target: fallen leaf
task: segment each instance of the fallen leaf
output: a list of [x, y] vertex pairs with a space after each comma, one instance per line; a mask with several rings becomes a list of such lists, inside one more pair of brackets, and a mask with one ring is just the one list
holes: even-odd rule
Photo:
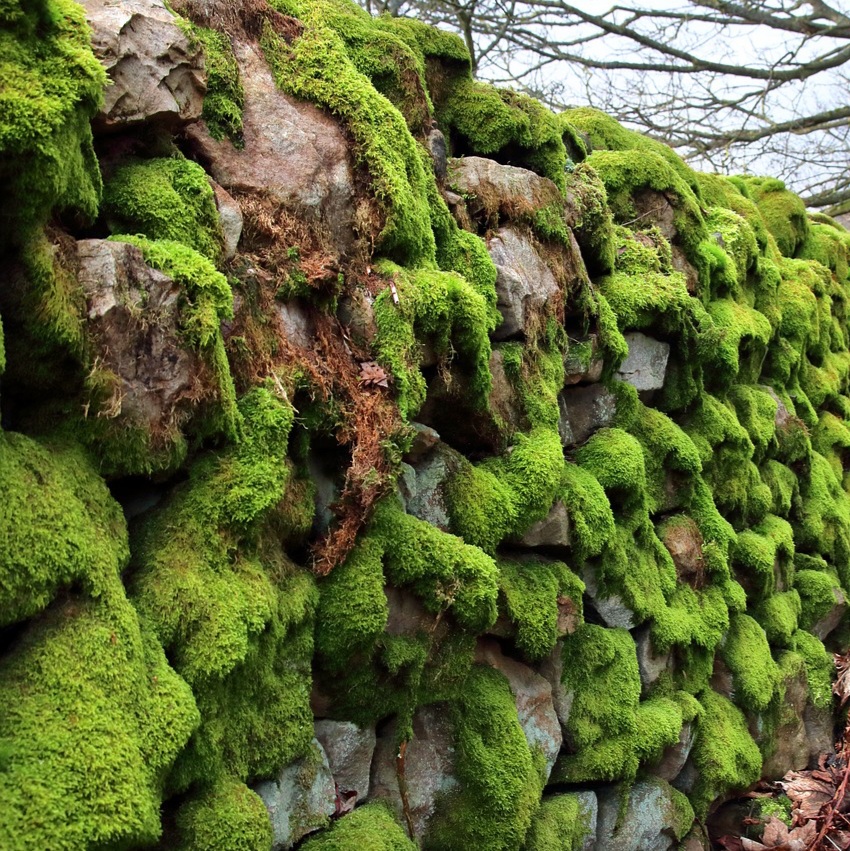
[[360, 367], [361, 373], [359, 377], [362, 386], [367, 387], [371, 387], [375, 386], [379, 387], [388, 388], [390, 378], [382, 367], [377, 363], [373, 361], [361, 362]]
[[826, 782], [812, 776], [812, 771], [801, 772], [791, 771], [778, 783], [792, 802], [793, 808], [797, 813], [801, 822], [806, 822], [816, 818], [824, 804], [832, 799], [835, 789], [835, 784]]

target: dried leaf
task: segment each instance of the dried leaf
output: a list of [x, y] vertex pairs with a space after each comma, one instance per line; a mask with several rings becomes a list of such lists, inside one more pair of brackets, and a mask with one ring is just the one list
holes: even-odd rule
[[850, 697], [850, 651], [846, 654], [835, 654], [834, 659], [837, 675], [836, 680], [833, 684], [833, 692], [839, 698], [842, 708]]
[[382, 367], [377, 363], [373, 361], [361, 362], [360, 367], [361, 372], [359, 377], [362, 387], [379, 387], [388, 388], [390, 378]]
[[737, 836], [727, 835], [717, 838], [716, 843], [718, 846], [726, 851], [744, 851], [744, 847], [741, 838]]
[[822, 806], [832, 799], [835, 789], [835, 785], [813, 777], [811, 771], [799, 772], [791, 771], [778, 783], [792, 802], [793, 808], [797, 813], [801, 822], [806, 822], [817, 817]]
[[339, 817], [352, 811], [357, 801], [357, 792], [350, 790], [340, 790], [339, 786], [335, 783], [335, 808], [334, 817]]

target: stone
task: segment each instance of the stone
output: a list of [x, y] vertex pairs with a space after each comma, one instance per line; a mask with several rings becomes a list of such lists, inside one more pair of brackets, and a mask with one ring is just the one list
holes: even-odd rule
[[611, 426], [616, 414], [616, 396], [600, 384], [591, 385], [565, 388], [560, 395], [563, 402], [562, 412], [565, 420], [563, 436], [569, 428], [570, 443], [582, 444], [598, 429]]
[[157, 124], [171, 130], [200, 118], [206, 89], [203, 55], [199, 44], [194, 44], [177, 25], [174, 17], [161, 0], [82, 0], [89, 26], [94, 53], [106, 69], [111, 82], [104, 91], [104, 104], [95, 121], [96, 128], [114, 130], [127, 128], [146, 123]]
[[451, 187], [468, 198], [467, 207], [474, 216], [484, 214], [486, 218], [527, 219], [544, 206], [556, 205], [563, 207], [563, 198], [554, 182], [527, 169], [502, 164], [490, 159], [471, 156], [450, 160], [448, 166]]
[[426, 143], [432, 162], [435, 175], [438, 181], [444, 181], [447, 176], [447, 146], [445, 137], [441, 131], [435, 126], [430, 129], [426, 136]]
[[[421, 839], [435, 810], [438, 796], [446, 794], [459, 785], [453, 773], [454, 755], [453, 727], [448, 704], [439, 703], [417, 709], [413, 718], [413, 736], [407, 744], [404, 756], [404, 784], [407, 791], [407, 809], [415, 838]], [[369, 795], [370, 799], [383, 801], [391, 807], [400, 823], [406, 824], [400, 791], [397, 758], [396, 723], [393, 719], [379, 732], [372, 763]]]
[[443, 492], [443, 485], [463, 461], [462, 456], [444, 443], [440, 443], [423, 459], [412, 466], [415, 473], [415, 481], [407, 487], [411, 492], [406, 502], [406, 512], [445, 531], [449, 529], [450, 521], [447, 506]]
[[313, 105], [295, 100], [278, 89], [258, 46], [238, 39], [233, 44], [245, 92], [243, 119], [244, 148], [236, 149], [228, 139], [214, 140], [202, 121], [192, 125], [186, 131], [189, 142], [214, 179], [234, 195], [248, 194], [269, 199], [327, 231], [334, 248], [344, 254], [354, 242], [353, 226], [355, 207], [353, 181], [346, 137], [336, 121]]
[[555, 302], [560, 293], [554, 274], [536, 249], [529, 236], [514, 228], [502, 227], [488, 241], [488, 250], [497, 270], [497, 307], [504, 320], [493, 334], [494, 339], [503, 340], [521, 335], [535, 320], [541, 321], [547, 304]]
[[554, 504], [545, 518], [531, 525], [525, 533], [515, 542], [520, 546], [533, 549], [541, 547], [570, 547], [570, 522], [566, 507], [562, 501], [558, 500]]
[[817, 768], [819, 757], [823, 754], [830, 754], [834, 752], [835, 732], [835, 720], [831, 711], [831, 707], [823, 708], [814, 707], [810, 702], [804, 709], [803, 718], [806, 730], [806, 736], [809, 746], [809, 756], [807, 768]]
[[764, 759], [761, 776], [763, 779], [774, 780], [782, 778], [788, 771], [805, 769], [809, 761], [810, 747], [803, 715], [808, 701], [808, 689], [805, 669], [785, 679], [785, 694], [780, 722], [774, 730], [763, 731], [761, 719], [751, 719], [750, 727], [757, 744], [763, 744], [766, 737], [775, 743], [775, 750]]
[[595, 851], [669, 851], [677, 846], [678, 839], [690, 830], [692, 822], [690, 818], [684, 825], [682, 817], [678, 812], [673, 797], [675, 793], [668, 783], [655, 778], [635, 783], [631, 788], [625, 813], [621, 813], [621, 798], [623, 790], [619, 785], [602, 789], [598, 793], [599, 810]]
[[283, 768], [277, 779], [259, 782], [253, 788], [265, 805], [271, 820], [273, 832], [272, 851], [280, 851], [291, 848], [304, 836], [327, 825], [336, 808], [336, 795], [334, 781], [325, 752], [318, 740], [314, 738], [307, 756]]
[[652, 771], [653, 775], [671, 783], [680, 775], [690, 755], [695, 738], [694, 731], [692, 726], [689, 722], [682, 725], [677, 743], [666, 747], [659, 762]]
[[388, 615], [385, 631], [389, 636], [412, 636], [424, 633], [431, 636], [436, 626], [436, 616], [428, 612], [424, 607], [420, 599], [407, 589], [387, 585], [384, 590], [387, 599]]
[[340, 298], [337, 316], [355, 344], [367, 348], [371, 346], [377, 335], [378, 331], [374, 315], [374, 298], [365, 288], [355, 287], [352, 291]]
[[565, 378], [564, 382], [565, 386], [569, 386], [580, 383], [595, 383], [601, 379], [604, 365], [603, 359], [601, 354], [598, 335], [594, 333], [577, 340], [570, 339], [570, 345], [564, 357]]
[[313, 324], [305, 307], [297, 298], [286, 302], [276, 301], [274, 309], [281, 333], [283, 338], [295, 346], [306, 349], [312, 349], [315, 342], [315, 333]]
[[205, 369], [199, 355], [188, 346], [181, 331], [181, 307], [185, 296], [182, 288], [165, 274], [146, 265], [140, 249], [127, 243], [104, 240], [81, 240], [76, 243], [77, 279], [86, 299], [86, 331], [95, 356], [103, 368], [110, 370], [118, 379], [112, 406], [105, 416], [122, 420], [130, 427], [139, 427], [153, 435], [170, 433], [188, 421], [196, 405], [218, 394], [214, 386], [205, 393], [197, 378]]
[[598, 811], [598, 799], [596, 793], [590, 790], [586, 790], [573, 793], [573, 796], [579, 800], [579, 807], [581, 815], [586, 820], [586, 824], [588, 831], [582, 840], [582, 844], [574, 849], [574, 851], [594, 851], [597, 839]]
[[629, 332], [624, 335], [630, 352], [617, 371], [617, 378], [632, 385], [639, 391], [657, 390], [663, 387], [670, 350], [670, 344], [658, 341], [639, 332]]
[[657, 529], [659, 537], [672, 557], [676, 570], [678, 579], [693, 584], [697, 584], [704, 574], [703, 539], [698, 527], [692, 519], [683, 515], [679, 515], [661, 524]]
[[332, 459], [319, 452], [311, 452], [307, 458], [307, 469], [311, 480], [314, 486], [314, 503], [315, 509], [313, 521], [313, 532], [317, 534], [324, 534], [337, 517], [331, 507], [338, 501], [341, 491], [337, 478], [339, 470]]
[[376, 737], [374, 728], [361, 728], [349, 721], [319, 720], [314, 723], [315, 736], [324, 749], [339, 794], [354, 792], [358, 803], [368, 797], [371, 765], [376, 743]]
[[558, 641], [549, 655], [537, 665], [537, 672], [548, 681], [552, 689], [553, 705], [563, 732], [568, 722], [575, 696], [575, 691], [566, 689], [563, 683], [563, 659], [562, 655], [563, 641]]
[[608, 628], [622, 628], [630, 630], [636, 626], [634, 613], [618, 595], [603, 596], [598, 586], [594, 568], [586, 564], [582, 569], [582, 577], [586, 587], [585, 592], [595, 610], [600, 616]]
[[846, 600], [842, 589], [837, 585], [832, 588], [832, 592], [834, 599], [834, 604], [825, 615], [808, 630], [823, 641], [840, 623], [847, 608]]
[[440, 436], [438, 432], [432, 428], [419, 422], [411, 422], [410, 426], [414, 433], [414, 436], [410, 448], [404, 455], [404, 460], [408, 463], [415, 463], [422, 460], [440, 441]]
[[633, 635], [636, 644], [638, 665], [642, 687], [642, 691], [646, 694], [661, 675], [671, 664], [671, 652], [657, 653], [653, 645], [649, 627], [645, 626], [636, 630]]
[[476, 651], [476, 661], [490, 666], [500, 671], [507, 678], [516, 703], [518, 718], [530, 748], [542, 750], [546, 760], [546, 770], [545, 775], [547, 779], [553, 767], [562, 743], [562, 733], [558, 717], [554, 707], [551, 684], [546, 679], [527, 666], [503, 654], [497, 641], [493, 639], [480, 639]]
[[215, 196], [215, 200], [223, 235], [223, 256], [226, 261], [233, 258], [237, 251], [243, 227], [243, 217], [240, 205], [226, 190], [214, 181], [210, 180]]

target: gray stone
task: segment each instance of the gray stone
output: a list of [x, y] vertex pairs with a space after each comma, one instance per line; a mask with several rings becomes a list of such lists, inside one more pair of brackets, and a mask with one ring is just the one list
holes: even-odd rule
[[806, 732], [806, 737], [809, 747], [808, 768], [813, 768], [817, 766], [819, 757], [823, 754], [829, 754], [834, 752], [835, 733], [834, 728], [835, 720], [831, 711], [831, 707], [820, 709], [809, 703], [804, 709], [803, 716]]
[[588, 386], [568, 387], [561, 392], [561, 399], [563, 403], [562, 417], [565, 421], [561, 435], [569, 434], [571, 443], [582, 444], [598, 429], [611, 426], [616, 414], [616, 396], [600, 384], [593, 384]]
[[590, 600], [593, 607], [609, 628], [623, 628], [630, 630], [636, 626], [634, 613], [618, 595], [603, 596], [598, 586], [594, 568], [585, 565], [582, 570], [582, 577], [586, 587], [586, 593]]
[[89, 414], [117, 419], [151, 434], [168, 434], [188, 421], [196, 405], [218, 395], [216, 386], [204, 390], [197, 378], [204, 368], [199, 356], [187, 343], [181, 331], [181, 306], [184, 300], [183, 289], [166, 275], [146, 265], [139, 249], [127, 243], [98, 240], [83, 240], [76, 243], [77, 278], [87, 303], [86, 330], [94, 357], [118, 378], [109, 408]]
[[588, 832], [585, 836], [580, 847], [574, 851], [594, 851], [597, 839], [598, 817], [598, 798], [595, 792], [589, 790], [572, 793], [579, 801], [579, 806], [582, 816], [586, 821]]
[[313, 531], [318, 534], [322, 534], [328, 530], [336, 516], [331, 507], [336, 503], [340, 495], [340, 488], [336, 478], [337, 468], [332, 462], [319, 453], [314, 452], [307, 456], [307, 469], [314, 486], [314, 500], [315, 510], [313, 522]]
[[203, 58], [200, 46], [192, 44], [161, 0], [82, 0], [92, 34], [91, 38], [94, 53], [107, 70], [111, 83], [104, 91], [104, 104], [95, 122], [102, 127], [119, 129], [145, 123], [157, 123], [172, 129], [181, 124], [198, 120], [201, 115], [206, 87]]
[[306, 309], [297, 299], [286, 302], [275, 301], [275, 313], [283, 339], [291, 344], [304, 349], [311, 349], [315, 343], [314, 328]]
[[353, 226], [355, 206], [348, 142], [336, 121], [313, 105], [295, 100], [278, 89], [258, 46], [236, 39], [234, 49], [245, 91], [243, 122], [244, 148], [236, 149], [228, 139], [214, 140], [202, 121], [187, 127], [188, 138], [216, 181], [234, 195], [250, 194], [283, 206], [322, 229], [327, 228], [334, 247], [340, 253], [347, 251], [354, 242]]
[[378, 735], [372, 764], [369, 797], [376, 800], [382, 800], [393, 809], [400, 823], [405, 824], [404, 810], [400, 788], [400, 779], [407, 791], [407, 809], [415, 838], [421, 839], [435, 810], [437, 798], [457, 787], [458, 782], [453, 773], [454, 757], [453, 727], [448, 706], [442, 703], [417, 709], [413, 719], [413, 738], [407, 743], [403, 760], [404, 778], [399, 777], [398, 747], [396, 741], [396, 721], [391, 721]]
[[558, 500], [554, 504], [545, 518], [531, 525], [517, 542], [520, 546], [529, 548], [548, 547], [570, 547], [570, 522], [566, 507], [562, 501]]
[[409, 463], [415, 463], [423, 459], [440, 441], [440, 436], [438, 432], [429, 426], [416, 422], [411, 422], [410, 425], [414, 432], [414, 437], [410, 448], [403, 458]]
[[[785, 694], [780, 722], [774, 730], [752, 729], [755, 725], [751, 723], [751, 733], [755, 732], [754, 738], [758, 744], [763, 744], [766, 732], [775, 744], [775, 750], [764, 760], [761, 775], [763, 779], [774, 780], [782, 778], [788, 771], [805, 769], [809, 761], [810, 747], [804, 717], [808, 696], [807, 676], [804, 669], [785, 680]], [[757, 724], [758, 729], [763, 725]]]
[[555, 647], [547, 657], [537, 665], [537, 672], [548, 681], [552, 690], [553, 705], [563, 732], [568, 722], [575, 696], [575, 691], [566, 689], [563, 683], [563, 672], [562, 641], [558, 641]]
[[516, 703], [518, 718], [530, 748], [541, 749], [546, 759], [546, 776], [547, 780], [553, 767], [562, 743], [562, 731], [553, 703], [552, 688], [549, 682], [530, 668], [503, 654], [497, 641], [490, 639], [480, 639], [476, 651], [476, 661], [489, 665], [504, 674], [510, 685]]
[[243, 227], [243, 217], [240, 205], [226, 190], [214, 181], [210, 180], [215, 196], [215, 200], [223, 235], [223, 253], [225, 261], [232, 259], [236, 254]]
[[599, 806], [595, 851], [669, 851], [676, 846], [677, 840], [690, 830], [691, 822], [683, 825], [673, 802], [673, 789], [663, 780], [653, 779], [636, 783], [631, 789], [625, 814], [620, 814], [622, 789], [618, 786], [606, 788], [598, 792]]
[[653, 770], [653, 774], [661, 779], [671, 783], [680, 775], [690, 755], [695, 738], [691, 723], [684, 723], [680, 731], [678, 742], [666, 748], [659, 763]]
[[530, 237], [513, 228], [507, 227], [499, 229], [488, 242], [488, 249], [497, 269], [497, 307], [504, 320], [492, 335], [497, 341], [521, 335], [535, 319], [541, 320], [547, 303], [554, 303], [561, 292], [550, 268], [537, 251]]
[[618, 370], [617, 377], [633, 386], [639, 391], [647, 391], [659, 389], [663, 387], [670, 350], [670, 344], [658, 341], [639, 332], [630, 332], [624, 335], [629, 349], [629, 354]]
[[671, 664], [671, 652], [657, 653], [653, 645], [649, 627], [645, 626], [635, 631], [633, 635], [636, 644], [638, 664], [643, 692], [647, 693], [651, 687]]
[[842, 619], [847, 608], [846, 601], [842, 589], [837, 585], [832, 588], [832, 592], [835, 602], [831, 609], [808, 630], [820, 639], [823, 640], [838, 626]]
[[435, 126], [426, 134], [426, 143], [432, 162], [436, 178], [440, 181], [446, 180], [447, 172], [447, 147], [446, 140], [442, 132]]
[[603, 372], [604, 362], [600, 353], [598, 335], [594, 333], [578, 340], [570, 340], [570, 346], [564, 358], [565, 376], [564, 384], [568, 386], [580, 383], [594, 383], [600, 380]]
[[384, 590], [387, 599], [388, 615], [385, 631], [390, 636], [412, 636], [425, 633], [432, 637], [436, 624], [436, 616], [425, 609], [420, 599], [411, 592], [405, 589], [387, 585]]
[[357, 801], [362, 801], [368, 796], [371, 765], [376, 743], [376, 736], [373, 728], [361, 728], [351, 722], [328, 720], [315, 721], [314, 728], [316, 738], [324, 748], [332, 775], [340, 793], [355, 792]]
[[537, 210], [550, 205], [563, 205], [563, 199], [557, 187], [551, 180], [526, 169], [497, 163], [493, 160], [480, 157], [466, 157], [449, 160], [449, 173], [451, 186], [464, 195], [472, 199], [467, 204], [474, 216], [483, 212], [488, 218], [527, 219]]
[[334, 781], [325, 752], [317, 740], [313, 739], [310, 753], [306, 757], [286, 766], [275, 780], [263, 781], [254, 786], [254, 790], [260, 797], [268, 810], [273, 830], [273, 851], [280, 851], [291, 848], [305, 835], [326, 826], [335, 811], [336, 801]]
[[413, 492], [405, 504], [407, 512], [420, 519], [424, 520], [446, 532], [449, 527], [449, 515], [443, 491], [444, 483], [463, 461], [461, 455], [443, 443], [439, 443], [430, 454], [413, 466], [415, 473], [415, 483], [412, 488]]

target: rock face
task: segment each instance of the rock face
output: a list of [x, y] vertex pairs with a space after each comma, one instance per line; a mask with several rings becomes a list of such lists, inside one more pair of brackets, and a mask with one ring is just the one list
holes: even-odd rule
[[354, 193], [347, 142], [337, 123], [312, 105], [294, 100], [278, 89], [268, 67], [255, 46], [237, 41], [234, 50], [241, 72], [245, 93], [243, 124], [244, 148], [236, 149], [229, 140], [214, 140], [201, 122], [187, 129], [187, 134], [198, 155], [209, 164], [209, 171], [215, 180], [234, 195], [248, 194], [266, 197], [327, 230], [334, 246], [340, 252], [347, 251], [353, 240]]
[[584, 443], [596, 430], [612, 425], [616, 412], [616, 397], [602, 385], [594, 384], [586, 386], [570, 387], [562, 391], [560, 399], [561, 422], [558, 426], [564, 445]]
[[505, 227], [498, 230], [488, 243], [489, 252], [497, 269], [497, 306], [504, 320], [494, 334], [495, 339], [502, 340], [521, 335], [532, 320], [541, 318], [544, 306], [558, 296], [559, 290], [554, 275], [535, 248], [529, 237], [512, 227]]
[[164, 274], [147, 266], [139, 249], [127, 243], [98, 240], [82, 240], [76, 244], [79, 283], [86, 297], [88, 328], [102, 364], [118, 377], [114, 406], [107, 414], [111, 417], [120, 417], [130, 425], [140, 427], [151, 433], [159, 433], [187, 419], [197, 398], [197, 377], [204, 367], [197, 354], [187, 346], [179, 330], [182, 288]]
[[639, 332], [632, 332], [624, 335], [629, 349], [629, 354], [618, 370], [617, 377], [621, 380], [633, 385], [639, 391], [651, 391], [663, 387], [670, 347], [668, 343], [655, 340]]
[[366, 798], [369, 790], [371, 764], [376, 742], [375, 730], [370, 728], [361, 728], [350, 722], [342, 722], [330, 720], [319, 720], [314, 725], [316, 738], [322, 746], [327, 756], [329, 767], [340, 795], [351, 792], [355, 793], [358, 803]]
[[200, 119], [206, 87], [203, 59], [199, 45], [192, 45], [161, 0], [123, 0], [119, 3], [106, 0], [83, 0], [87, 19], [92, 31], [92, 42], [95, 53], [106, 68], [111, 82], [104, 95], [104, 105], [96, 121], [105, 128], [120, 129], [147, 123], [160, 124], [170, 128]]
[[303, 836], [327, 825], [330, 817], [335, 811], [335, 787], [327, 757], [320, 743], [314, 739], [308, 756], [285, 767], [275, 780], [259, 782], [254, 788], [268, 810], [273, 830], [273, 851], [283, 851], [293, 847]]
[[529, 528], [517, 542], [519, 546], [532, 549], [543, 547], [570, 547], [570, 523], [567, 510], [563, 502], [558, 499], [554, 504], [548, 515], [543, 519], [532, 524]]
[[[413, 738], [407, 743], [404, 759], [404, 783], [407, 794], [408, 811], [415, 838], [424, 836], [429, 821], [435, 810], [438, 796], [449, 792], [458, 785], [453, 773], [454, 754], [453, 733], [446, 705], [436, 704], [418, 709], [413, 720]], [[373, 762], [369, 796], [384, 801], [395, 811], [400, 822], [404, 824], [404, 811], [399, 784], [395, 723], [390, 723], [378, 736]]]
[[215, 200], [223, 235], [223, 255], [225, 260], [230, 260], [235, 256], [241, 236], [243, 227], [243, 216], [240, 206], [225, 189], [213, 181], [211, 182], [215, 195]]

